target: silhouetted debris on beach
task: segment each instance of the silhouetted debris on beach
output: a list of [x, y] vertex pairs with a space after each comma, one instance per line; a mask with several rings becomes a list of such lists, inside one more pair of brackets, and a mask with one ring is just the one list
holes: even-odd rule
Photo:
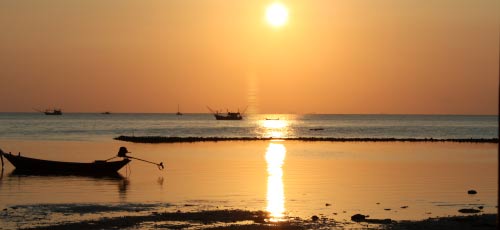
[[475, 190], [468, 190], [468, 192], [467, 193], [471, 195], [477, 194], [477, 191]]
[[459, 209], [458, 212], [463, 213], [478, 213], [482, 211], [478, 209], [469, 208], [466, 208], [464, 209]]
[[276, 139], [282, 140], [301, 141], [306, 141], [313, 142], [317, 141], [332, 142], [449, 142], [472, 143], [498, 143], [498, 138], [494, 138], [488, 139], [484, 138], [456, 139], [445, 139], [423, 138], [344, 138], [312, 137], [282, 138], [260, 137], [177, 137], [155, 136], [120, 136], [113, 138], [116, 140], [138, 143], [162, 143], [205, 142], [232, 141], [264, 141]]
[[360, 214], [356, 214], [352, 216], [351, 215], [351, 220], [355, 222], [362, 222], [376, 224], [389, 224], [393, 222], [391, 219], [370, 219], [366, 218], [370, 216], [366, 215]]

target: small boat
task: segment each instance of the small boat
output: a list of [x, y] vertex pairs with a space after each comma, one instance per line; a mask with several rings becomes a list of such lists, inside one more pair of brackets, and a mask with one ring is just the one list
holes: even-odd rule
[[107, 111], [106, 112], [102, 112], [101, 114], [106, 115], [110, 115], [112, 113]]
[[[155, 164], [161, 169], [163, 169], [163, 163], [158, 164], [129, 156], [126, 155], [128, 151], [125, 147], [121, 147], [117, 156], [106, 160], [97, 160], [93, 162], [86, 163], [74, 162], [66, 162], [45, 160], [32, 158], [21, 156], [21, 154], [16, 155], [9, 153], [7, 154], [0, 150], [0, 157], [4, 157], [16, 168], [16, 172], [23, 172], [33, 174], [49, 174], [72, 175], [103, 175], [114, 174], [132, 160], [129, 159], [135, 159]], [[108, 161], [117, 157], [122, 157], [122, 160], [116, 161]]]
[[280, 120], [280, 118], [266, 118], [266, 120]]
[[60, 109], [54, 109], [52, 110], [45, 110], [44, 113], [46, 115], [62, 115], [62, 110]]
[[315, 131], [321, 131], [325, 129], [323, 128], [311, 128], [308, 130]]

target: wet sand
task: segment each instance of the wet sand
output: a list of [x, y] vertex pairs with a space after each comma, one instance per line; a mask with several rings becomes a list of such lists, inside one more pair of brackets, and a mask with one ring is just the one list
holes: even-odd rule
[[[482, 207], [480, 214], [496, 213], [497, 171], [496, 144], [486, 143], [426, 143], [384, 142], [379, 143], [351, 142], [318, 142], [280, 141], [196, 143], [148, 144], [127, 143], [118, 141], [94, 142], [42, 141], [9, 141], [1, 140], [0, 145], [4, 151], [46, 159], [69, 161], [90, 161], [109, 158], [114, 155], [120, 146], [125, 146], [131, 151], [131, 155], [157, 162], [162, 161], [166, 164], [166, 171], [159, 171], [156, 167], [135, 161], [131, 163], [131, 167], [120, 170], [121, 178], [49, 177], [12, 175], [12, 165], [6, 163], [5, 173], [0, 181], [0, 209], [7, 209], [0, 214], [0, 226], [5, 229], [28, 228], [36, 227], [41, 223], [45, 226], [55, 226], [73, 223], [89, 223], [121, 226], [118, 218], [125, 217], [122, 222], [135, 223], [145, 230], [155, 225], [164, 228], [177, 228], [184, 225], [202, 228], [237, 229], [225, 226], [235, 223], [219, 221], [221, 225], [205, 224], [200, 220], [193, 224], [189, 213], [182, 223], [162, 223], [162, 212], [178, 219], [177, 209], [184, 213], [193, 212], [203, 216], [208, 211], [218, 211], [239, 210], [243, 213], [268, 212], [273, 220], [286, 220], [290, 225], [280, 224], [281, 229], [301, 229], [305, 226], [318, 226], [322, 223], [340, 228], [353, 229], [367, 225], [372, 228], [379, 226], [371, 223], [352, 223], [351, 216], [358, 213], [370, 215], [370, 219], [390, 219], [405, 227], [403, 220], [415, 221], [459, 215], [470, 216], [470, 214], [459, 214], [458, 209]], [[236, 224], [248, 224], [239, 229], [277, 229], [272, 222], [258, 223], [250, 219], [238, 220]], [[486, 215], [476, 221], [487, 223], [492, 215]], [[469, 189], [476, 189], [479, 194], [472, 195], [466, 194]], [[320, 221], [310, 220], [315, 214]], [[30, 220], [23, 220], [27, 216], [34, 217]]]
[[[243, 230], [248, 229], [259, 230], [276, 229], [287, 230], [320, 229], [389, 229], [397, 230], [401, 229], [416, 229], [439, 230], [443, 229], [476, 230], [483, 230], [496, 229], [496, 215], [492, 214], [488, 214], [468, 216], [459, 216], [436, 218], [431, 218], [419, 221], [395, 221], [387, 220], [381, 224], [374, 221], [358, 222], [340, 222], [333, 219], [325, 218], [313, 218], [309, 219], [293, 218], [288, 218], [279, 222], [268, 221], [271, 217], [270, 213], [263, 211], [225, 210], [211, 210], [191, 212], [183, 212], [179, 210], [175, 212], [152, 212], [146, 215], [138, 215], [111, 217], [106, 217], [97, 219], [80, 221], [56, 223], [47, 225], [23, 228], [21, 229], [42, 230], [60, 230], [71, 229], [75, 230], [110, 229], [195, 229], [214, 230], [239, 229]], [[5, 209], [3, 215], [9, 215]]]

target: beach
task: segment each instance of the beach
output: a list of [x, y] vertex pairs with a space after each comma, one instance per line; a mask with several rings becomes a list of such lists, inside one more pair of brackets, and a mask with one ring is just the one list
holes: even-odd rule
[[[113, 140], [105, 141], [58, 141], [2, 140], [0, 145], [4, 151], [31, 157], [67, 161], [89, 162], [114, 156], [120, 146], [126, 146], [132, 156], [164, 163], [166, 168], [160, 171], [156, 166], [137, 161], [130, 162], [129, 166], [120, 170], [121, 178], [107, 178], [47, 176], [28, 176], [12, 174], [12, 166], [7, 162], [0, 185], [0, 207], [4, 210], [0, 217], [0, 224], [8, 229], [47, 226], [128, 216], [149, 216], [164, 213], [240, 210], [244, 212], [266, 212], [266, 223], [280, 223], [292, 220], [301, 220], [299, 226], [307, 226], [313, 216], [325, 221], [325, 225], [334, 225], [339, 228], [354, 229], [362, 225], [351, 221], [351, 216], [358, 214], [369, 215], [368, 219], [399, 221], [414, 221], [441, 217], [474, 215], [458, 213], [459, 209], [467, 208], [480, 209], [480, 214], [496, 214], [497, 170], [497, 143], [416, 142], [315, 142], [271, 140], [153, 144], [131, 143]], [[155, 221], [153, 217], [143, 218], [133, 228]], [[215, 227], [211, 224], [196, 224], [195, 228]], [[33, 220], [12, 217], [17, 216], [34, 216]], [[180, 220], [156, 219], [168, 222], [166, 226]], [[466, 193], [471, 189], [478, 191], [474, 196]], [[43, 213], [42, 218], [34, 213]], [[102, 209], [102, 205], [113, 208]]]

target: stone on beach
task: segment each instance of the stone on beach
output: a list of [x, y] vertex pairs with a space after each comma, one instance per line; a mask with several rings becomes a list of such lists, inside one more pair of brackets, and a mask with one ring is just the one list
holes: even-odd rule
[[468, 192], [467, 193], [471, 195], [477, 194], [477, 191], [475, 190], [468, 190]]
[[367, 216], [365, 215], [360, 214], [356, 214], [352, 216], [351, 215], [351, 220], [356, 222], [360, 222], [365, 220]]
[[481, 212], [481, 210], [470, 208], [467, 208], [463, 209], [459, 209], [458, 212], [463, 213], [477, 213]]

